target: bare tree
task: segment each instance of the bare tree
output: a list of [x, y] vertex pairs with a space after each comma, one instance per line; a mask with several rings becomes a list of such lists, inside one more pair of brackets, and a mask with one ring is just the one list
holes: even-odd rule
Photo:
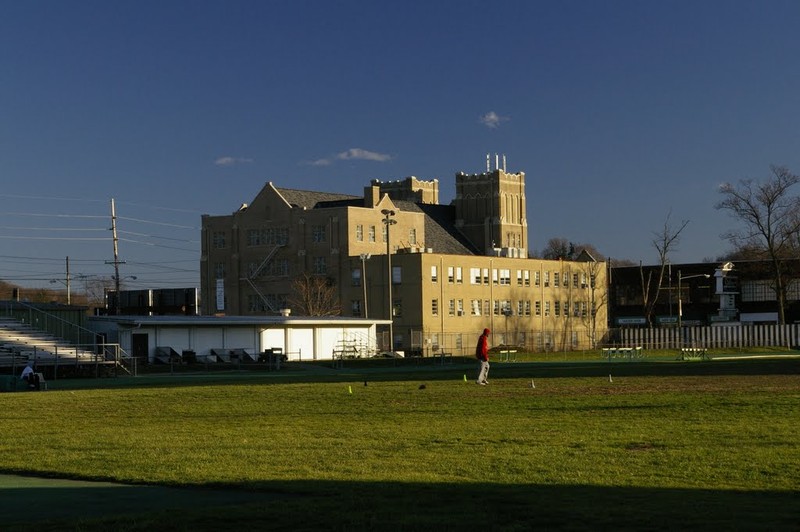
[[659, 266], [656, 279], [653, 279], [653, 271], [649, 268], [646, 276], [640, 262], [640, 277], [642, 289], [644, 314], [649, 326], [653, 326], [653, 311], [664, 282], [665, 275], [669, 261], [669, 255], [679, 241], [680, 233], [689, 225], [689, 220], [682, 220], [677, 229], [670, 223], [671, 211], [667, 215], [662, 229], [654, 234], [653, 245], [658, 253], [659, 259]]
[[597, 337], [598, 319], [604, 317], [604, 314], [600, 313], [601, 309], [606, 308], [606, 312], [605, 316], [607, 316], [608, 295], [608, 285], [604, 270], [608, 267], [606, 262], [588, 261], [582, 265], [583, 273], [588, 279], [588, 292], [586, 302], [588, 308], [588, 312], [584, 314], [582, 312], [582, 317], [592, 349], [596, 348], [599, 340]]
[[566, 239], [561, 237], [555, 237], [549, 239], [545, 247], [542, 251], [542, 258], [549, 260], [559, 260], [557, 259], [571, 260], [575, 250], [573, 244]]
[[785, 312], [787, 281], [784, 277], [783, 260], [788, 257], [797, 240], [800, 229], [800, 198], [790, 194], [792, 187], [800, 181], [800, 177], [791, 173], [786, 167], [770, 165], [772, 175], [765, 182], [756, 182], [751, 179], [742, 180], [736, 185], [725, 183], [721, 185], [719, 191], [723, 198], [715, 207], [720, 210], [725, 210], [742, 224], [742, 229], [722, 235], [739, 249], [761, 250], [771, 263], [775, 294], [778, 304], [778, 318], [780, 324], [785, 324]]
[[296, 314], [308, 316], [332, 316], [340, 314], [341, 308], [336, 286], [334, 281], [326, 277], [303, 273], [295, 278], [292, 282], [292, 292], [288, 301], [291, 307]]

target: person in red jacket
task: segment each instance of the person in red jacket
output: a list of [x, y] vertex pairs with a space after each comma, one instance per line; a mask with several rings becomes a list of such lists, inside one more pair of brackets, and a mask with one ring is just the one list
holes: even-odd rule
[[489, 349], [488, 342], [488, 337], [491, 331], [486, 327], [479, 338], [476, 348], [476, 357], [479, 361], [480, 364], [476, 383], [480, 385], [484, 385], [488, 384], [489, 363], [488, 350]]

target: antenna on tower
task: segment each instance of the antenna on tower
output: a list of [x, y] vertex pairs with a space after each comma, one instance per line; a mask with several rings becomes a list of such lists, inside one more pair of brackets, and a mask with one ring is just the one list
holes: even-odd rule
[[488, 152], [486, 155], [486, 172], [488, 173], [491, 171], [490, 166], [490, 155]]
[[506, 156], [507, 155], [503, 154], [503, 171], [505, 174], [506, 170]]
[[495, 157], [495, 170], [498, 170], [499, 168], [499, 156], [496, 152]]

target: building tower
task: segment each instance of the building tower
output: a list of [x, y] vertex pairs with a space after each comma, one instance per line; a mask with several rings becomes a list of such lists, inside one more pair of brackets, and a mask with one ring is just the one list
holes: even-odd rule
[[486, 255], [513, 257], [527, 257], [527, 244], [528, 240], [524, 173], [506, 173], [505, 168], [505, 156], [503, 156], [501, 169], [499, 156], [495, 155], [495, 164], [493, 169], [490, 158], [487, 154], [487, 171], [480, 174], [466, 174], [462, 172], [456, 174], [455, 224], [470, 241]]

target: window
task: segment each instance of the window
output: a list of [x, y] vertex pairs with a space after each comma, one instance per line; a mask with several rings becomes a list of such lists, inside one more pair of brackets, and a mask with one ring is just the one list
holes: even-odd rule
[[550, 273], [551, 272], [547, 271], [545, 272], [544, 273], [544, 287], [549, 287], [550, 285]]
[[560, 285], [560, 273], [558, 272], [554, 272], [553, 277], [553, 286], [555, 287], [559, 287]]
[[550, 301], [545, 301], [544, 306], [544, 316], [546, 317], [550, 316]]
[[394, 299], [393, 301], [392, 308], [393, 312], [392, 313], [393, 317], [401, 317], [402, 315], [402, 301], [399, 299]]
[[431, 266], [431, 282], [436, 283], [438, 282], [438, 273], [437, 266], [433, 265], [435, 266]]
[[481, 283], [481, 272], [480, 268], [470, 268], [470, 283], [474, 285], [480, 285]]
[[524, 282], [524, 286], [529, 287], [530, 285], [530, 273], [528, 270], [524, 270], [524, 276], [523, 274]]
[[459, 316], [463, 316], [464, 314], [464, 310], [463, 299], [458, 299], [456, 303], [456, 307], [457, 315]]
[[561, 308], [560, 305], [560, 301], [555, 301], [554, 304], [554, 315], [558, 317], [560, 317], [560, 312]]
[[449, 314], [450, 316], [454, 316], [455, 314], [455, 299], [450, 299], [449, 302]]
[[585, 273], [581, 273], [581, 288], [586, 288], [587, 286], [587, 277]]
[[586, 302], [585, 301], [581, 301], [583, 302], [580, 302], [580, 307], [581, 317], [584, 317], [584, 319], [587, 315], [587, 309], [588, 307]]
[[247, 246], [280, 245], [286, 245], [288, 242], [288, 228], [284, 227], [274, 227], [276, 228], [254, 229], [249, 229], [246, 234], [247, 242]]
[[541, 302], [539, 301], [535, 301], [535, 314], [536, 316], [540, 316], [541, 314]]
[[524, 314], [524, 301], [520, 300], [517, 303], [517, 313], [519, 316], [523, 316]]
[[361, 316], [361, 301], [359, 300], [352, 300], [351, 303], [351, 307], [352, 315], [355, 316]]
[[373, 243], [376, 242], [376, 229], [374, 225], [369, 227], [369, 232], [368, 234], [369, 242]]
[[439, 303], [438, 299], [432, 299], [431, 303], [431, 307], [432, 315], [434, 316], [438, 316], [439, 314]]
[[261, 231], [256, 229], [248, 229], [247, 232], [247, 246], [257, 246], [263, 244]]
[[500, 269], [499, 272], [499, 284], [502, 285], [510, 285], [511, 283], [510, 269]]
[[455, 274], [456, 272], [456, 283], [458, 284], [463, 284], [462, 267], [456, 267]]
[[526, 300], [525, 303], [525, 314], [526, 316], [530, 316], [531, 314], [531, 304], [530, 300]]
[[353, 268], [351, 271], [351, 285], [356, 287], [361, 286], [361, 270], [358, 268]]
[[212, 234], [212, 247], [216, 249], [222, 249], [226, 248], [226, 233], [223, 231], [214, 231]]
[[580, 308], [578, 302], [573, 302], [572, 307], [573, 305], [573, 316], [575, 317], [579, 317], [580, 315]]
[[486, 315], [486, 316], [490, 315], [491, 309], [490, 301], [487, 299], [488, 300], [484, 300], [484, 315]]
[[483, 268], [482, 272], [483, 274], [483, 283], [484, 285], [488, 285], [489, 283], [489, 272], [488, 268]]
[[412, 246], [417, 244], [417, 235], [416, 230], [417, 229], [413, 228], [409, 230], [409, 242]]
[[450, 266], [447, 269], [448, 279], [448, 283], [454, 283], [454, 268]]
[[388, 240], [388, 225], [385, 225], [385, 223], [382, 227], [382, 242], [386, 243]]
[[498, 300], [494, 300], [493, 310], [493, 314], [497, 316], [501, 314], [501, 302]]
[[579, 278], [577, 273], [576, 273], [574, 274], [573, 275], [573, 288], [578, 288], [579, 284]]
[[312, 272], [318, 275], [323, 275], [327, 274], [327, 262], [326, 257], [322, 256], [318, 256], [313, 258]]
[[499, 283], [499, 274], [497, 269], [492, 269], [492, 284], [494, 285], [498, 285]]
[[363, 225], [359, 224], [360, 225], [356, 225], [356, 240], [360, 242], [363, 241], [364, 237], [363, 230]]
[[289, 263], [288, 259], [274, 259], [267, 263], [263, 270], [266, 275], [271, 276], [289, 276]]
[[221, 279], [225, 277], [225, 263], [221, 262], [217, 262], [219, 263], [215, 263], [214, 269], [215, 275], [215, 279]]
[[523, 279], [522, 270], [517, 270], [516, 272], [517, 282], [517, 286], [521, 287], [522, 285], [523, 287]]
[[476, 316], [480, 316], [481, 314], [481, 302], [482, 301], [473, 299], [470, 303], [471, 309], [471, 315]]
[[316, 243], [322, 243], [326, 242], [326, 227], [323, 225], [312, 225], [312, 241]]
[[534, 274], [534, 285], [537, 286], [537, 287], [541, 285], [541, 275], [539, 271], [535, 271]]
[[402, 267], [400, 266], [393, 266], [392, 269], [392, 284], [395, 285], [401, 284], [402, 280]]

